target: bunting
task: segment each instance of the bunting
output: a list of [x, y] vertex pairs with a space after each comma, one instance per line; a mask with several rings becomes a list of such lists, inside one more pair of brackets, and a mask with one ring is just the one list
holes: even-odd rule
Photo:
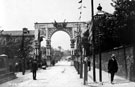
[[93, 22], [92, 20], [88, 26], [89, 32], [89, 38], [88, 36], [89, 40], [92, 40], [93, 39], [92, 34], [92, 28], [95, 28], [93, 26]]
[[86, 6], [83, 6], [83, 8], [86, 8]]
[[82, 3], [82, 0], [81, 0], [77, 3]]
[[82, 8], [82, 4], [81, 6], [77, 9], [81, 9]]
[[81, 17], [81, 15], [79, 18], [80, 21]]
[[77, 9], [80, 9], [80, 15], [79, 20], [81, 20], [82, 8], [86, 8], [87, 7], [82, 5], [82, 0], [81, 0], [77, 3], [81, 3], [81, 6]]

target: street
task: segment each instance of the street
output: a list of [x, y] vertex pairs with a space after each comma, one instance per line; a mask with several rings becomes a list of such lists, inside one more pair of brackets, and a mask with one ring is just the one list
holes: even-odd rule
[[63, 61], [56, 63], [56, 66], [49, 67], [45, 70], [41, 69], [38, 70], [37, 75], [37, 80], [33, 80], [32, 75], [33, 74], [29, 71], [25, 73], [27, 74], [23, 75], [22, 74], [21, 72], [17, 73], [17, 76], [18, 78], [14, 80], [1, 84], [0, 87], [87, 87], [83, 85], [83, 79], [80, 79], [80, 78], [73, 66], [72, 67], [70, 62]]
[[[62, 86], [67, 87], [130, 87], [128, 86], [133, 87], [135, 87], [135, 83], [133, 82], [128, 81], [118, 76], [115, 76], [115, 84], [110, 84], [108, 80], [108, 75], [107, 73], [103, 71], [103, 82], [101, 83], [99, 82], [95, 83], [94, 84], [93, 79], [92, 75], [93, 76], [92, 72], [93, 72], [92, 70], [88, 72], [88, 81], [87, 85], [83, 85], [83, 79], [80, 79], [80, 77], [76, 70], [75, 70], [74, 66], [71, 66], [71, 62], [65, 61], [59, 61], [55, 66], [49, 67], [45, 70], [41, 69], [38, 69], [37, 74], [37, 80], [33, 80], [32, 75], [33, 74], [29, 71], [27, 71], [25, 75], [21, 75], [23, 74], [21, 72], [17, 73], [16, 74], [18, 78], [2, 84], [0, 84], [0, 87], [64, 87]], [[97, 75], [97, 81], [99, 80], [98, 76], [98, 72]], [[97, 71], [99, 71], [98, 68]]]

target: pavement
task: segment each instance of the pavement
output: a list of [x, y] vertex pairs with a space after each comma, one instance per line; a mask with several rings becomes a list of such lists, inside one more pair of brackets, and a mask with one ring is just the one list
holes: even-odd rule
[[135, 87], [135, 82], [130, 82], [132, 81], [126, 80], [126, 79], [116, 75], [114, 77], [114, 82], [113, 83], [115, 84], [111, 84], [110, 81], [110, 74], [107, 73], [109, 72], [102, 71], [102, 82], [99, 81], [99, 69], [96, 69], [96, 82], [93, 82], [93, 69], [90, 69], [92, 70], [88, 72], [88, 80], [87, 85], [90, 87]]
[[38, 70], [37, 75], [37, 80], [33, 80], [32, 75], [32, 73], [28, 71], [25, 75], [22, 75], [22, 73], [18, 73], [16, 74], [18, 78], [14, 80], [1, 84], [0, 87], [89, 87], [84, 85], [83, 84], [83, 79], [80, 79], [80, 78], [75, 69], [74, 66], [71, 66], [71, 63], [66, 61], [60, 61], [62, 62], [58, 62], [55, 66], [49, 67], [45, 70], [41, 69]]
[[37, 71], [37, 80], [33, 80], [32, 75], [33, 74], [29, 71], [27, 71], [25, 75], [21, 75], [23, 74], [21, 72], [17, 73], [16, 74], [18, 78], [7, 82], [2, 84], [0, 84], [0, 87], [135, 87], [135, 82], [131, 82], [122, 78], [118, 76], [115, 76], [114, 83], [115, 84], [110, 84], [109, 80], [108, 73], [102, 71], [103, 80], [101, 84], [101, 82], [97, 82], [99, 81], [98, 75], [99, 70], [97, 68], [96, 71], [96, 77], [97, 83], [93, 82], [93, 73], [92, 68], [88, 73], [88, 80], [87, 85], [83, 85], [83, 79], [80, 79], [80, 77], [76, 70], [75, 70], [74, 66], [71, 66], [71, 62], [63, 61], [59, 61], [55, 66], [49, 67], [46, 70], [40, 69]]

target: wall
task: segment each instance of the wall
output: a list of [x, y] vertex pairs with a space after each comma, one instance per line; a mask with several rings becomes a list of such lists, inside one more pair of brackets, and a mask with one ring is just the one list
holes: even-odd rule
[[[124, 49], [122, 48], [117, 49], [109, 51], [103, 52], [102, 55], [102, 68], [104, 71], [108, 71], [108, 67], [107, 69], [108, 65], [108, 61], [113, 53], [116, 54], [116, 58], [117, 56], [116, 60], [118, 61], [118, 66], [119, 68], [117, 74], [118, 75], [122, 77], [126, 78], [126, 68], [127, 70], [127, 79], [131, 80], [131, 77], [133, 77], [134, 78], [131, 72], [135, 71], [134, 68], [133, 70], [131, 66], [135, 63], [133, 62], [135, 62], [133, 56], [133, 47], [126, 47], [125, 50], [125, 58], [124, 55]], [[96, 57], [96, 66], [98, 69], [99, 65], [99, 56], [98, 55], [100, 54], [97, 54]], [[125, 67], [126, 65], [127, 63], [127, 67]], [[92, 57], [91, 58], [92, 60]]]

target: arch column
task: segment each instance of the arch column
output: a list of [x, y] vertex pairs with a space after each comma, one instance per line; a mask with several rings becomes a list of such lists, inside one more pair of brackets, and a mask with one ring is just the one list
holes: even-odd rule
[[51, 40], [47, 39], [49, 40], [46, 40], [46, 54], [47, 56], [51, 56], [51, 51], [50, 53], [51, 49]]
[[36, 24], [35, 26], [35, 50], [34, 59], [38, 59], [39, 55], [40, 42], [39, 40], [40, 36], [40, 30]]
[[51, 65], [51, 40], [47, 39], [49, 40], [46, 40], [46, 54], [47, 60], [46, 58], [48, 65]]
[[73, 60], [74, 52], [75, 40], [73, 37], [70, 41], [71, 41], [71, 45], [70, 43], [71, 47], [71, 52], [72, 58]]
[[[71, 40], [71, 45], [70, 43], [71, 47], [71, 55], [74, 56], [74, 52], [75, 44], [75, 36], [74, 32], [76, 28], [73, 27], [72, 30], [72, 34], [70, 42]], [[72, 58], [73, 58], [73, 57], [72, 56]]]
[[51, 65], [51, 40], [49, 38], [49, 34], [47, 26], [46, 29], [46, 54], [47, 60], [46, 58], [48, 65]]

